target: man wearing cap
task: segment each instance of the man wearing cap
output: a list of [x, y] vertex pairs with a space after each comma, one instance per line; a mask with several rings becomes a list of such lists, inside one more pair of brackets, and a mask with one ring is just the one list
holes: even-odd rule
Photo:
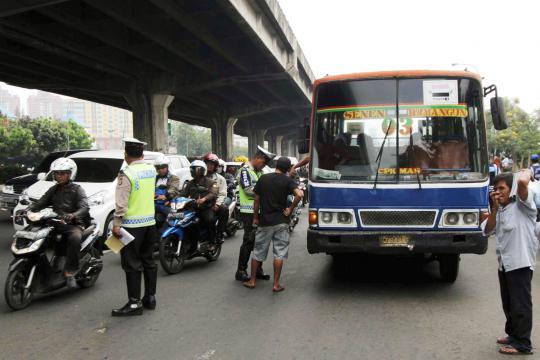
[[[126, 275], [126, 281], [128, 296], [128, 303], [123, 308], [112, 310], [112, 316], [122, 316], [141, 315], [144, 308], [152, 310], [157, 306], [155, 297], [157, 277], [157, 268], [152, 256], [154, 244], [157, 237], [157, 231], [155, 227], [155, 219], [154, 196], [156, 172], [154, 166], [145, 162], [143, 151], [145, 143], [133, 138], [128, 138], [123, 140], [125, 144], [125, 159], [127, 166], [119, 173], [116, 190], [116, 207], [112, 232], [116, 237], [121, 238], [121, 228], [123, 228], [135, 238], [121, 249], [121, 263]], [[144, 274], [145, 294], [141, 302], [141, 279]]]
[[[241, 220], [244, 225], [244, 234], [242, 244], [240, 248], [237, 271], [235, 275], [236, 280], [244, 282], [250, 279], [247, 273], [247, 267], [254, 244], [256, 228], [253, 227], [253, 208], [255, 195], [254, 190], [256, 184], [262, 173], [263, 168], [275, 157], [275, 154], [271, 153], [258, 145], [258, 150], [254, 155], [250, 162], [242, 167], [238, 175], [238, 187], [240, 202], [240, 212]], [[260, 279], [269, 280], [271, 277], [263, 272], [261, 263], [256, 276]]]
[[[253, 226], [260, 226], [256, 234], [253, 255], [251, 263], [251, 277], [249, 281], [242, 284], [249, 288], [254, 288], [256, 283], [256, 275], [258, 268], [266, 259], [271, 241], [273, 246], [274, 264], [274, 277], [273, 292], [281, 292], [285, 288], [279, 283], [284, 260], [288, 257], [289, 239], [288, 225], [289, 217], [301, 199], [303, 194], [293, 179], [287, 175], [291, 168], [291, 160], [287, 157], [281, 157], [277, 160], [275, 172], [261, 176], [254, 189], [255, 197], [254, 205]], [[288, 195], [295, 195], [292, 204], [288, 206]]]

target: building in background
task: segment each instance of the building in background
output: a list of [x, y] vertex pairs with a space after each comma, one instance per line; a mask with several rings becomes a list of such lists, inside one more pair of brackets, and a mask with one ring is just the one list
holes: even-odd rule
[[27, 115], [31, 118], [49, 118], [62, 119], [63, 102], [63, 98], [58, 95], [46, 92], [41, 91], [37, 91], [37, 93], [28, 97], [27, 102]]
[[38, 91], [38, 93], [29, 97], [27, 103], [28, 115], [32, 118], [42, 117], [59, 119], [64, 121], [73, 120], [83, 127], [89, 134], [94, 139], [95, 147], [101, 149], [122, 149], [122, 137], [133, 137], [132, 116], [131, 112], [123, 109], [79, 99], [66, 97], [62, 97], [57, 95]]
[[0, 112], [5, 115], [9, 118], [16, 118], [21, 115], [20, 106], [20, 97], [12, 93], [5, 89], [0, 88]]

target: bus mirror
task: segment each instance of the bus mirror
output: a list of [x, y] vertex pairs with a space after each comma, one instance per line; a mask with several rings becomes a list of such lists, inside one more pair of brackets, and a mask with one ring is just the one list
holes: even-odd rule
[[305, 154], [309, 153], [310, 143], [309, 139], [310, 133], [310, 127], [309, 125], [305, 125], [300, 128], [297, 144], [299, 154]]
[[505, 130], [508, 126], [503, 98], [499, 97], [492, 97], [490, 101], [491, 112], [493, 125], [496, 130]]

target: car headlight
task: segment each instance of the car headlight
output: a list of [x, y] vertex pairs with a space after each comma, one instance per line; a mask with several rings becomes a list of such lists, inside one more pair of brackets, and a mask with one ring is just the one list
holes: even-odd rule
[[3, 189], [2, 188], [2, 192], [9, 194], [13, 194], [14, 193], [14, 189], [13, 185], [5, 185]]
[[101, 191], [97, 193], [92, 195], [93, 196], [88, 197], [88, 204], [90, 207], [95, 206], [101, 205], [105, 203], [105, 199], [106, 191]]

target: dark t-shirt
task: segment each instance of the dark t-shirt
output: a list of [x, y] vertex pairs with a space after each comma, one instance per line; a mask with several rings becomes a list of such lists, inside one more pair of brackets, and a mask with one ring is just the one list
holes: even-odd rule
[[294, 190], [297, 186], [293, 179], [284, 174], [278, 173], [263, 174], [257, 182], [254, 189], [255, 193], [260, 196], [260, 226], [271, 226], [288, 222], [288, 218], [283, 215], [283, 211], [287, 206], [287, 197], [295, 192]]

